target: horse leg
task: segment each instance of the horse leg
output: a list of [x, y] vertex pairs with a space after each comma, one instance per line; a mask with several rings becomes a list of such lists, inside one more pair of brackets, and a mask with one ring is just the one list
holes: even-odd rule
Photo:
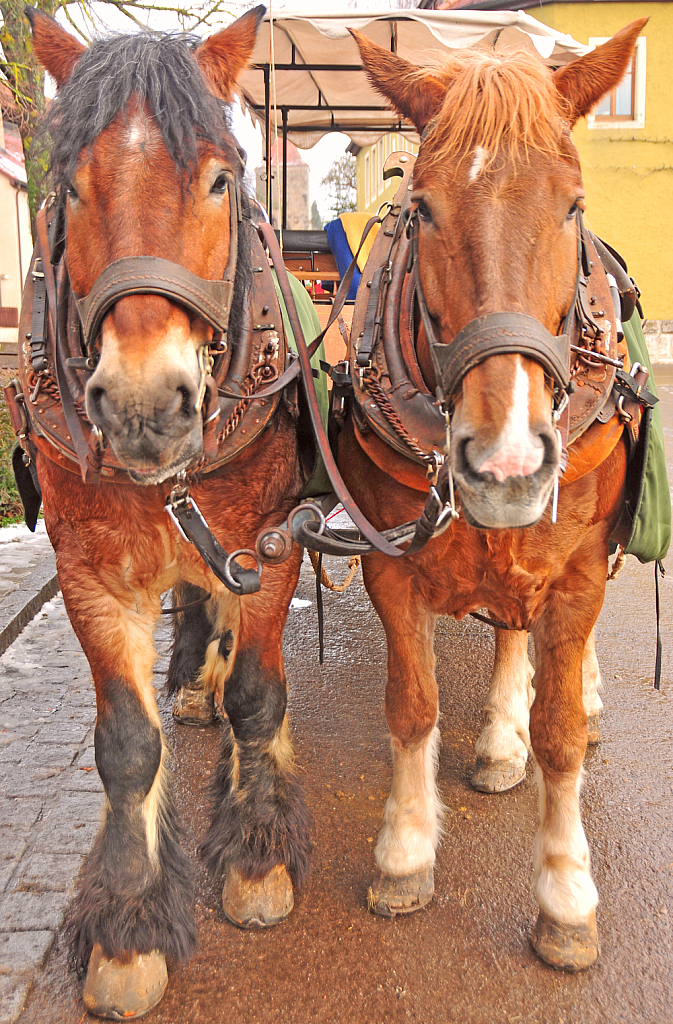
[[600, 738], [599, 713], [604, 705], [597, 691], [601, 686], [601, 676], [595, 648], [595, 632], [593, 628], [584, 649], [582, 662], [583, 702], [587, 717], [588, 745], [597, 745]]
[[[213, 675], [217, 677], [216, 698], [226, 716], [221, 757], [214, 779], [211, 824], [199, 851], [212, 873], [224, 879], [222, 902], [225, 916], [239, 927], [267, 927], [282, 921], [293, 909], [293, 886], [300, 887], [307, 878], [310, 853], [309, 816], [297, 774], [291, 735], [286, 709], [287, 694], [282, 655], [282, 636], [292, 584], [283, 587], [263, 586], [260, 594], [248, 596], [221, 610], [216, 624], [220, 639], [212, 640], [208, 649]], [[271, 570], [276, 573], [295, 563], [286, 563]]]
[[393, 778], [384, 813], [384, 824], [374, 850], [378, 873], [369, 892], [369, 907], [374, 912], [388, 917], [417, 910], [427, 904], [434, 894], [433, 867], [441, 830], [442, 805], [436, 787], [437, 758], [440, 736], [438, 728], [438, 692], [434, 673], [435, 661], [433, 646], [435, 616], [421, 606], [397, 576], [397, 567], [385, 564], [378, 573], [370, 564], [364, 567], [367, 588], [386, 631], [388, 650], [388, 675], [385, 693], [385, 712], [391, 735]]
[[[484, 710], [485, 725], [475, 745], [476, 763], [471, 782], [473, 787], [481, 792], [496, 793], [512, 788], [525, 778], [525, 769], [530, 743], [528, 723], [529, 709], [534, 697], [532, 682], [534, 671], [527, 654], [527, 632], [496, 630], [494, 666], [488, 697]], [[585, 646], [582, 663], [583, 702], [587, 714], [588, 744], [599, 743], [599, 712], [603, 705], [597, 691], [601, 686], [599, 665], [596, 657], [594, 631], [592, 630]]]
[[57, 551], [59, 578], [69, 616], [91, 667], [98, 699], [95, 738], [96, 762], [106, 795], [101, 827], [84, 865], [68, 925], [73, 961], [82, 974], [88, 964], [83, 1000], [92, 1013], [117, 1019], [132, 1019], [145, 1013], [161, 999], [167, 983], [166, 956], [181, 961], [196, 949], [196, 930], [192, 912], [192, 870], [179, 842], [180, 827], [171, 795], [167, 753], [156, 704], [152, 676], [155, 655], [152, 632], [159, 610], [159, 595], [130, 589], [128, 559], [114, 595], [110, 590], [110, 567], [87, 559], [74, 531], [61, 525], [49, 531]]
[[514, 787], [524, 779], [530, 741], [528, 724], [529, 710], [534, 694], [531, 686], [534, 670], [528, 657], [528, 634], [524, 631], [512, 631], [496, 629], [494, 664], [490, 687], [484, 711], [484, 726], [475, 746], [476, 764], [471, 783], [476, 790], [488, 793], [499, 793]]
[[[176, 695], [172, 713], [175, 720], [183, 724], [197, 726], [208, 726], [216, 721], [214, 694], [213, 657], [208, 660], [206, 653], [213, 634], [213, 624], [209, 615], [211, 601], [174, 613], [174, 640], [167, 677], [167, 692]], [[190, 583], [180, 582], [173, 589], [173, 601], [175, 607], [190, 605], [206, 596], [206, 591]]]
[[540, 911], [532, 936], [532, 943], [539, 956], [556, 968], [571, 971], [584, 970], [596, 961], [599, 951], [595, 912], [598, 896], [590, 871], [590, 855], [580, 816], [579, 796], [582, 766], [587, 740], [586, 713], [583, 706], [582, 664], [589, 628], [581, 635], [574, 635], [574, 624], [566, 606], [557, 610], [556, 621], [548, 613], [535, 630], [536, 652], [535, 699], [530, 712], [530, 732], [533, 750], [538, 764], [537, 779], [539, 791], [540, 829], [536, 838], [534, 852], [535, 892]]

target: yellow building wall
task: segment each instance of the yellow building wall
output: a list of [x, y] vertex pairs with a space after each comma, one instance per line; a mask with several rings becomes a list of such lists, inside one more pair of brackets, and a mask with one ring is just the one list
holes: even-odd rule
[[645, 317], [655, 320], [673, 320], [673, 3], [611, 3], [599, 2], [550, 4], [527, 12], [554, 29], [567, 33], [586, 44], [590, 38], [609, 37], [633, 20], [643, 17], [650, 18], [641, 35], [646, 37], [644, 127], [625, 130], [590, 128], [583, 118], [574, 129], [573, 136], [581, 157], [587, 200], [587, 219], [593, 229], [621, 252], [640, 288]]

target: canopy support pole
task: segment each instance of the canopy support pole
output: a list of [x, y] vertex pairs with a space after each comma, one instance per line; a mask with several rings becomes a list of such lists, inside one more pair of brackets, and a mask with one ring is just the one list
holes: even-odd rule
[[273, 225], [272, 203], [272, 176], [271, 153], [270, 118], [271, 114], [270, 109], [270, 74], [269, 65], [263, 67], [264, 79], [265, 103], [265, 152], [266, 174], [266, 201], [267, 211], [270, 223]]
[[282, 150], [283, 166], [282, 189], [282, 226], [283, 230], [287, 230], [287, 144], [288, 120], [288, 112], [287, 107], [282, 107], [282, 114], [283, 148]]

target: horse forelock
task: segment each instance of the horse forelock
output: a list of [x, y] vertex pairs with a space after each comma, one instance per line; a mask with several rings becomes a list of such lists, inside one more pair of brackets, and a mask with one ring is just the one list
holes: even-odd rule
[[132, 35], [112, 35], [93, 42], [84, 52], [68, 81], [58, 91], [44, 120], [44, 128], [52, 137], [51, 166], [56, 184], [66, 184], [72, 179], [81, 152], [91, 145], [119, 114], [123, 115], [132, 96], [144, 105], [160, 132], [167, 151], [174, 163], [190, 177], [197, 160], [200, 143], [207, 142], [224, 151], [236, 162], [235, 142], [230, 134], [229, 110], [212, 93], [193, 55], [194, 48], [201, 40], [185, 35], [139, 32]]
[[440, 67], [431, 71], [447, 88], [442, 106], [425, 130], [418, 172], [441, 163], [445, 166], [460, 164], [468, 158], [471, 162], [469, 181], [474, 180], [503, 157], [514, 162], [534, 151], [568, 157], [572, 149], [564, 120], [564, 101], [556, 89], [549, 69], [538, 59], [524, 52], [497, 54], [490, 51], [461, 50], [455, 53]]

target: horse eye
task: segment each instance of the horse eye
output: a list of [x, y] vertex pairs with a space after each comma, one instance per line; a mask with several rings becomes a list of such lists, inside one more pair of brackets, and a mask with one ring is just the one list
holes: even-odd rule
[[432, 215], [430, 209], [427, 204], [422, 198], [417, 201], [417, 211], [419, 216], [421, 220], [428, 221], [432, 220]]
[[224, 194], [227, 188], [228, 182], [227, 174], [221, 173], [216, 179], [211, 188], [211, 193], [218, 194]]
[[572, 220], [575, 216], [579, 207], [577, 203], [574, 203], [571, 207], [567, 215], [567, 220]]
[[69, 197], [74, 200], [80, 199], [79, 198], [78, 194], [72, 182], [68, 182], [66, 186], [66, 192]]

